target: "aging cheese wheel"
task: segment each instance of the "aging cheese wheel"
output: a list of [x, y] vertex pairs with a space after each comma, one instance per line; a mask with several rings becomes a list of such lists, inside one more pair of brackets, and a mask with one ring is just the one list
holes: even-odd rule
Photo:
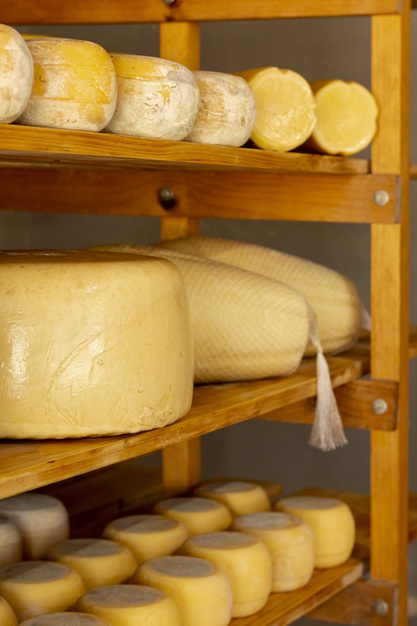
[[130, 549], [124, 545], [112, 540], [89, 538], [72, 538], [54, 545], [48, 552], [47, 558], [53, 561], [64, 563], [78, 572], [83, 580], [87, 590], [98, 587], [127, 582], [137, 568], [137, 562]]
[[0, 24], [0, 123], [10, 123], [16, 120], [21, 114], [27, 105], [32, 89], [34, 72], [33, 69], [33, 60], [27, 45], [22, 36], [13, 28], [6, 25]]
[[232, 613], [232, 591], [231, 584], [225, 572], [216, 565], [200, 558], [178, 555], [171, 555], [149, 560], [141, 565], [134, 576], [136, 582], [158, 588], [171, 596], [180, 610], [182, 626], [226, 626], [230, 621]]
[[352, 512], [346, 503], [335, 498], [312, 496], [290, 496], [279, 500], [276, 504], [276, 509], [286, 512], [306, 521], [313, 531], [315, 543], [315, 568], [325, 568], [335, 566], [343, 563], [348, 559], [353, 549], [355, 538], [355, 522]]
[[163, 259], [76, 251], [0, 253], [0, 348], [2, 355], [0, 413], [0, 437], [17, 438], [62, 438], [137, 432], [163, 426], [175, 421], [190, 409], [193, 390], [193, 340], [187, 299], [181, 274], [173, 264]]
[[227, 507], [223, 504], [206, 498], [202, 498], [195, 496], [189, 497], [177, 497], [169, 498], [159, 501], [153, 508], [154, 512], [182, 522], [190, 535], [224, 530], [228, 528], [232, 521], [232, 517]]
[[52, 496], [33, 492], [19, 494], [0, 500], [0, 515], [8, 519], [16, 525], [21, 535], [23, 543], [23, 558], [35, 560], [43, 559], [50, 547], [59, 542], [67, 539], [69, 535], [69, 518], [67, 510], [60, 500]]
[[17, 626], [18, 624], [16, 616], [8, 602], [4, 598], [0, 597], [0, 622], [1, 626]]
[[103, 537], [119, 542], [129, 548], [133, 554], [138, 564], [152, 558], [169, 555], [176, 551], [189, 536], [186, 526], [180, 521], [162, 515], [141, 514], [137, 515], [127, 516], [112, 521], [104, 528]]
[[225, 73], [209, 71], [195, 71], [194, 73], [200, 92], [200, 102], [196, 119], [193, 127], [186, 139], [192, 142], [223, 145], [237, 147], [242, 146], [250, 138], [256, 117], [256, 105], [254, 96], [247, 82], [241, 77]]
[[314, 535], [308, 524], [302, 520], [292, 515], [280, 512], [271, 511], [248, 514], [239, 517], [234, 520], [232, 527], [235, 531], [243, 532], [259, 538], [266, 546], [271, 556], [272, 564], [272, 592], [295, 590], [307, 584], [313, 573], [315, 560], [314, 545]]
[[0, 517], [0, 566], [11, 564], [22, 560], [23, 554], [23, 543], [21, 534], [16, 524], [15, 524], [10, 520], [5, 517]]
[[52, 613], [28, 619], [20, 623], [20, 626], [112, 626], [111, 623], [99, 617], [85, 613], [67, 611], [69, 612], [64, 612]]
[[221, 482], [217, 481], [200, 484], [193, 492], [198, 496], [213, 499], [226, 505], [229, 509], [234, 517], [252, 512], [267, 511], [271, 508], [267, 493], [260, 485], [245, 481], [233, 481]]
[[115, 112], [106, 130], [115, 133], [154, 139], [181, 140], [187, 136], [193, 125], [197, 114], [200, 95], [196, 81], [191, 71], [179, 63], [155, 57], [121, 54], [113, 54], [112, 58], [117, 76], [118, 94]]
[[116, 74], [109, 54], [99, 45], [93, 42], [71, 39], [49, 37], [36, 39], [27, 39], [27, 45], [32, 55], [34, 66], [34, 78], [32, 91], [27, 105], [18, 120], [20, 124], [75, 130], [100, 131], [107, 125], [113, 115], [116, 104], [117, 91]]
[[266, 604], [271, 589], [272, 579], [272, 566], [271, 557], [264, 543], [258, 538], [242, 532], [225, 531], [198, 535], [191, 537], [186, 541], [181, 549], [181, 553], [191, 556], [206, 559], [225, 571], [231, 583], [233, 594], [233, 600], [232, 617], [242, 617], [254, 614]]
[[123, 584], [102, 587], [88, 591], [76, 602], [76, 609], [105, 619], [113, 626], [171, 626], [183, 626], [178, 608], [172, 598], [162, 591], [145, 585]]
[[72, 606], [85, 591], [84, 583], [78, 573], [65, 565], [57, 563], [42, 561], [22, 561], [21, 563], [13, 564], [0, 568], [0, 596], [4, 597], [10, 605], [17, 617], [19, 622], [29, 618], [48, 613], [64, 611]]

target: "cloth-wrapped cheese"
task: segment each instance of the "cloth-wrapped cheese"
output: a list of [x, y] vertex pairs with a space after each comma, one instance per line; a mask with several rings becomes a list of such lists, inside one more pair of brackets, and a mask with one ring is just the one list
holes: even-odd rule
[[33, 67], [33, 60], [25, 41], [18, 31], [11, 27], [6, 25], [0, 24], [0, 123], [10, 123], [16, 120], [21, 114], [25, 108], [29, 99], [32, 89], [34, 72]]

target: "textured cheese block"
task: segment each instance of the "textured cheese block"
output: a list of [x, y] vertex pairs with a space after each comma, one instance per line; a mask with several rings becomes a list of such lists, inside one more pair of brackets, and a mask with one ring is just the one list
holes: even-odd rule
[[190, 537], [181, 548], [181, 553], [198, 558], [206, 559], [225, 571], [231, 583], [233, 595], [232, 617], [242, 617], [254, 614], [262, 608], [266, 603], [271, 590], [272, 580], [272, 564], [271, 557], [264, 543], [258, 538], [242, 532], [225, 531], [214, 533], [208, 533]]
[[213, 499], [226, 505], [231, 512], [233, 517], [249, 513], [263, 511], [268, 511], [271, 507], [267, 493], [260, 485], [246, 481], [232, 480], [233, 481], [211, 482], [204, 483], [195, 488], [194, 495]]
[[85, 591], [84, 583], [78, 573], [63, 564], [43, 561], [22, 561], [21, 563], [13, 564], [0, 568], [0, 595], [6, 599], [17, 616], [19, 622], [43, 614], [64, 611], [72, 606]]
[[22, 36], [13, 28], [6, 25], [0, 24], [0, 123], [10, 123], [14, 121], [21, 115], [27, 104], [32, 90], [34, 73], [33, 66], [33, 60], [27, 45]]
[[207, 498], [195, 497], [178, 497], [168, 498], [160, 501], [154, 505], [153, 509], [155, 513], [160, 514], [181, 522], [187, 529], [189, 535], [224, 530], [228, 528], [232, 521], [232, 517], [227, 507], [222, 503], [213, 501]]
[[262, 512], [243, 515], [235, 519], [232, 526], [233, 530], [246, 533], [259, 538], [266, 546], [270, 554], [272, 563], [272, 592], [287, 591], [294, 590], [304, 586], [310, 579], [313, 573], [315, 560], [314, 545], [314, 535], [309, 525], [301, 519], [289, 514], [272, 511], [270, 512]]
[[181, 140], [187, 136], [193, 125], [197, 114], [200, 97], [198, 86], [192, 72], [181, 64], [168, 60], [155, 57], [121, 54], [113, 54], [112, 58], [117, 77], [118, 92], [116, 108], [113, 116], [105, 130], [109, 132], [154, 139]]
[[182, 626], [226, 626], [231, 619], [233, 598], [231, 584], [225, 572], [216, 565], [200, 558], [178, 555], [172, 555], [149, 560], [141, 565], [134, 576], [136, 582], [158, 588], [171, 596], [180, 610]]
[[0, 566], [1, 566], [17, 562], [23, 559], [23, 543], [21, 534], [16, 524], [5, 517], [0, 517]]
[[101, 618], [85, 613], [67, 611], [69, 612], [64, 612], [52, 613], [28, 619], [21, 623], [20, 626], [112, 626], [109, 622]]
[[377, 130], [378, 104], [370, 91], [357, 82], [346, 82], [342, 80], [324, 80], [310, 83], [315, 96], [317, 121], [312, 133], [307, 141], [306, 146], [311, 149], [323, 153], [346, 156], [355, 154], [366, 148], [374, 138]]
[[63, 503], [55, 497], [35, 492], [27, 492], [0, 500], [0, 515], [8, 519], [15, 524], [21, 535], [23, 543], [23, 558], [36, 560], [43, 559], [50, 547], [61, 541], [66, 540], [69, 536], [70, 526], [68, 513]]
[[17, 618], [10, 605], [4, 598], [0, 597], [0, 622], [1, 626], [18, 626]]
[[67, 565], [78, 572], [84, 583], [87, 590], [98, 587], [127, 582], [137, 568], [137, 561], [128, 547], [115, 541], [105, 539], [85, 538], [72, 538], [54, 545], [48, 552], [47, 558]]
[[315, 568], [325, 568], [334, 566], [344, 563], [350, 556], [354, 546], [355, 536], [355, 521], [352, 513], [347, 504], [335, 498], [308, 496], [289, 496], [278, 501], [275, 506], [277, 510], [286, 512], [304, 520], [312, 529], [315, 542]]
[[255, 98], [257, 111], [257, 115], [251, 138], [254, 143], [260, 148], [282, 152], [293, 150], [303, 144], [313, 131], [316, 121], [316, 106], [314, 96], [310, 85], [301, 75], [294, 71], [275, 67], [265, 67], [237, 73], [247, 80]]
[[106, 620], [113, 626], [183, 626], [180, 615], [180, 611], [171, 597], [162, 591], [145, 585], [124, 584], [122, 585], [113, 585], [90, 590], [79, 599], [75, 606], [77, 610], [98, 616]]
[[116, 74], [109, 54], [99, 45], [93, 42], [71, 39], [49, 37], [36, 39], [28, 39], [27, 43], [33, 59], [34, 67], [34, 78], [32, 91], [27, 106], [18, 120], [20, 124], [75, 130], [92, 131], [96, 132], [102, 130], [108, 123], [113, 115], [116, 104], [117, 92]]
[[256, 105], [254, 96], [247, 82], [241, 77], [225, 73], [209, 71], [195, 71], [194, 73], [200, 92], [200, 102], [196, 119], [190, 134], [185, 138], [189, 141], [207, 144], [214, 144], [238, 147], [246, 143], [250, 137], [255, 123], [256, 115]]
[[119, 542], [129, 548], [133, 554], [138, 564], [148, 559], [171, 554], [176, 551], [189, 536], [186, 526], [181, 521], [169, 518], [162, 515], [141, 514], [117, 518], [105, 526], [103, 532], [103, 537]]
[[193, 340], [187, 299], [181, 274], [173, 264], [163, 259], [74, 251], [0, 253], [0, 345], [1, 355], [0, 382], [3, 391], [0, 400], [0, 437], [21, 438], [62, 438], [138, 432], [173, 423], [190, 409], [193, 390]]

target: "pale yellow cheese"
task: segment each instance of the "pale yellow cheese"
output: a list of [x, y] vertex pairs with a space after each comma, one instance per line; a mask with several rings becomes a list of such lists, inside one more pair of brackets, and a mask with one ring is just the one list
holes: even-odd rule
[[256, 537], [243, 532], [224, 531], [197, 535], [188, 539], [180, 550], [181, 554], [206, 559], [225, 571], [231, 583], [233, 595], [232, 617], [242, 617], [252, 615], [261, 609], [266, 603], [271, 590], [272, 580], [272, 563], [270, 554], [264, 543]]
[[0, 566], [6, 565], [12, 563], [22, 560], [23, 552], [23, 543], [21, 534], [16, 524], [15, 524], [10, 520], [5, 517], [0, 517]]
[[271, 507], [267, 493], [260, 485], [245, 481], [233, 480], [231, 481], [217, 481], [204, 483], [195, 488], [194, 493], [195, 495], [212, 499], [225, 504], [231, 512], [233, 517], [249, 513], [263, 511], [268, 511]]
[[313, 573], [315, 560], [314, 543], [314, 535], [308, 524], [295, 516], [280, 512], [272, 511], [247, 514], [236, 518], [232, 525], [232, 529], [252, 535], [263, 541], [269, 551], [272, 562], [272, 592], [287, 591], [294, 590], [304, 586], [310, 579]]
[[145, 585], [128, 584], [101, 587], [88, 591], [78, 601], [75, 606], [77, 610], [97, 616], [109, 621], [112, 626], [183, 626], [178, 608], [172, 598], [162, 591]]
[[8, 602], [2, 597], [0, 597], [0, 622], [1, 626], [17, 626], [18, 624], [16, 616]]
[[173, 497], [162, 500], [155, 504], [153, 508], [154, 512], [182, 522], [190, 535], [195, 535], [201, 533], [218, 531], [227, 529], [230, 525], [232, 521], [232, 517], [227, 507], [223, 504], [207, 498], [202, 498], [195, 496], [189, 497]]
[[65, 612], [51, 613], [29, 619], [21, 622], [19, 626], [113, 626], [110, 622], [99, 617], [85, 613], [69, 611]]
[[17, 438], [62, 438], [137, 432], [163, 426], [175, 421], [190, 409], [193, 391], [193, 340], [188, 303], [181, 274], [175, 265], [164, 259], [75, 251], [52, 251], [35, 253], [0, 253], [0, 382], [2, 390], [0, 401], [0, 437]]
[[0, 123], [10, 123], [14, 121], [21, 115], [27, 104], [32, 90], [34, 73], [33, 66], [33, 60], [25, 41], [21, 35], [14, 28], [0, 23]]
[[112, 54], [112, 58], [117, 77], [118, 92], [116, 108], [113, 116], [105, 130], [109, 132], [154, 139], [181, 140], [187, 136], [193, 125], [197, 114], [200, 97], [198, 86], [192, 72], [183, 65], [169, 60], [147, 56], [123, 54]]
[[113, 115], [116, 104], [117, 92], [116, 74], [110, 56], [103, 47], [96, 43], [81, 40], [50, 37], [26, 40], [32, 56], [34, 65], [34, 75], [33, 88], [27, 106], [17, 121], [22, 124], [74, 130], [100, 131], [107, 125]]
[[140, 566], [134, 576], [133, 580], [140, 584], [149, 585], [163, 591], [171, 596], [180, 610], [182, 626], [226, 626], [231, 620], [233, 598], [230, 580], [224, 571], [216, 565], [204, 559], [179, 555], [172, 555], [148, 560]]
[[138, 514], [116, 519], [106, 525], [103, 531], [103, 537], [116, 541], [128, 547], [133, 554], [138, 564], [148, 559], [171, 554], [176, 551], [189, 536], [186, 526], [180, 521], [162, 515]]

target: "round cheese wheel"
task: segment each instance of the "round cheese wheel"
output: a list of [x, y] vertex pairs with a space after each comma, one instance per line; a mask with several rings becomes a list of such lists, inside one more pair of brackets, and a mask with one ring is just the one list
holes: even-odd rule
[[33, 66], [33, 60], [25, 40], [14, 28], [0, 23], [0, 123], [10, 123], [16, 120], [21, 114], [27, 105], [32, 89], [34, 73]]
[[78, 573], [63, 564], [43, 561], [24, 561], [0, 568], [0, 595], [6, 599], [16, 615], [19, 622], [29, 618], [48, 613], [64, 611], [72, 606], [85, 591], [84, 583]]
[[0, 412], [4, 417], [0, 425], [0, 438], [57, 438], [132, 433], [163, 426], [175, 421], [190, 409], [193, 391], [193, 339], [187, 298], [181, 274], [174, 264], [164, 259], [112, 253], [69, 251], [0, 253], [0, 345], [2, 353]]
[[266, 546], [271, 556], [272, 564], [272, 592], [295, 590], [307, 584], [313, 573], [315, 560], [314, 547], [314, 535], [308, 524], [294, 515], [272, 511], [268, 512], [253, 513], [241, 516], [235, 519], [232, 526], [234, 530], [246, 533], [259, 538]]
[[209, 71], [195, 71], [194, 73], [200, 92], [200, 102], [196, 119], [193, 127], [186, 140], [206, 144], [215, 144], [236, 147], [242, 146], [250, 137], [256, 120], [256, 105], [254, 96], [246, 81], [241, 77], [225, 73]]
[[171, 626], [183, 626], [178, 608], [172, 598], [163, 591], [147, 586], [132, 584], [125, 584], [121, 585], [112, 585], [90, 590], [79, 599], [75, 606], [77, 610], [98, 616], [108, 621], [113, 626]]
[[47, 558], [53, 561], [64, 563], [78, 572], [83, 580], [87, 590], [97, 587], [121, 583], [129, 580], [137, 567], [137, 562], [130, 549], [124, 545], [112, 540], [89, 538], [71, 539], [54, 545], [48, 552]]
[[0, 500], [0, 515], [8, 519], [15, 524], [19, 531], [23, 542], [23, 559], [41, 560], [46, 554], [50, 547], [59, 542], [68, 539], [70, 526], [68, 513], [63, 503], [55, 497], [35, 492], [28, 492], [19, 494]]
[[188, 532], [184, 524], [178, 520], [155, 514], [141, 514], [137, 515], [127, 516], [112, 521], [104, 528], [103, 536], [127, 546], [133, 554], [138, 564], [148, 559], [171, 554], [176, 551], [189, 536]]
[[171, 596], [180, 610], [182, 626], [225, 626], [230, 623], [233, 598], [231, 584], [225, 572], [217, 566], [206, 560], [194, 557], [175, 555], [171, 555], [150, 560], [140, 565], [132, 580], [136, 582], [158, 588]]
[[109, 622], [99, 617], [85, 613], [67, 611], [69, 612], [64, 612], [52, 613], [28, 619], [20, 623], [20, 626], [112, 626]]
[[0, 597], [0, 622], [1, 626], [17, 626], [18, 624], [17, 618], [10, 605], [4, 598]]
[[191, 71], [179, 63], [155, 57], [123, 54], [113, 54], [112, 57], [117, 77], [118, 92], [116, 108], [113, 116], [105, 131], [154, 139], [181, 140], [187, 136], [193, 125], [197, 114], [200, 95], [196, 81]]
[[343, 563], [348, 559], [354, 546], [355, 536], [355, 521], [352, 513], [347, 504], [336, 498], [312, 496], [289, 496], [278, 501], [275, 505], [276, 509], [293, 515], [306, 521], [313, 531], [315, 544], [315, 568], [325, 568], [335, 566]]
[[21, 533], [16, 525], [11, 521], [5, 517], [0, 517], [0, 566], [1, 566], [17, 562], [23, 559], [23, 545]]
[[18, 120], [20, 124], [75, 130], [92, 131], [96, 132], [102, 130], [108, 123], [113, 115], [116, 104], [117, 92], [116, 74], [110, 56], [103, 47], [96, 43], [74, 39], [48, 37], [36, 39], [28, 39], [26, 43], [32, 55], [34, 66], [34, 78], [32, 91], [27, 105]]
[[267, 493], [260, 485], [245, 481], [234, 481], [217, 481], [204, 483], [198, 486], [194, 491], [195, 494], [202, 497], [213, 499], [226, 505], [229, 509], [234, 517], [249, 513], [263, 511], [268, 511], [271, 507]]
[[242, 617], [254, 614], [262, 608], [266, 603], [271, 590], [272, 578], [272, 566], [270, 554], [262, 541], [256, 537], [242, 532], [225, 531], [203, 534], [191, 537], [185, 542], [181, 549], [181, 553], [190, 556], [206, 559], [225, 571], [231, 583], [233, 595], [232, 617]]
[[221, 503], [205, 498], [190, 496], [192, 497], [175, 497], [162, 500], [155, 504], [153, 508], [154, 512], [182, 522], [190, 535], [223, 530], [227, 529], [233, 520], [227, 507]]

